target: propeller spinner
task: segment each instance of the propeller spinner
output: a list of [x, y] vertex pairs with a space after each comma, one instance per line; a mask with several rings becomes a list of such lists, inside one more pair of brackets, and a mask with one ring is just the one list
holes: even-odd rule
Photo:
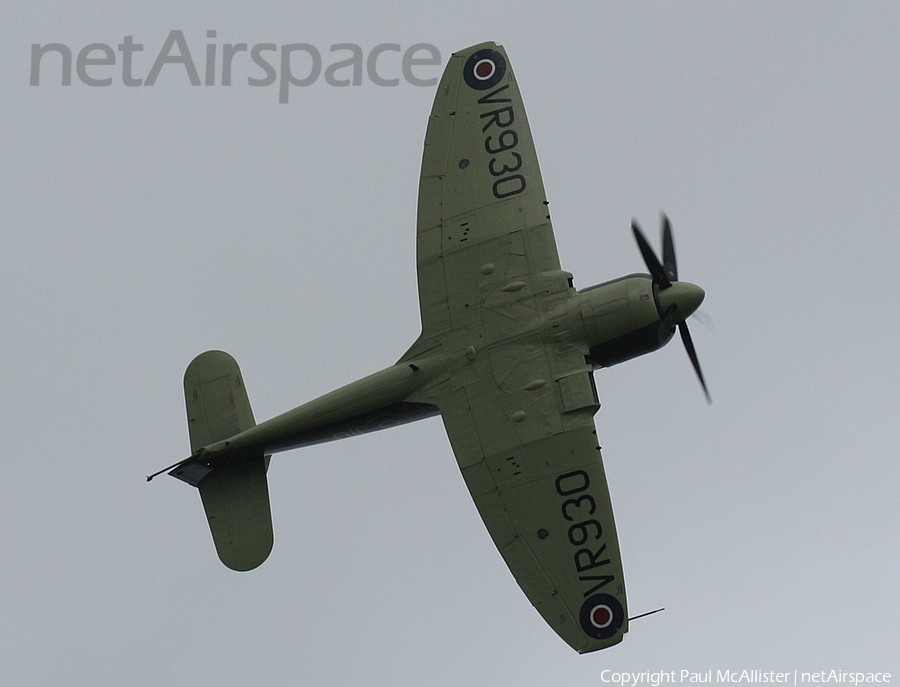
[[662, 214], [662, 231], [663, 260], [661, 264], [635, 219], [632, 223], [632, 229], [640, 251], [658, 292], [658, 306], [663, 322], [671, 328], [677, 325], [682, 341], [705, 394], [707, 401], [711, 404], [711, 398], [704, 379], [686, 320], [702, 304], [705, 294], [701, 288], [691, 283], [678, 281], [676, 260], [671, 228], [668, 216]]

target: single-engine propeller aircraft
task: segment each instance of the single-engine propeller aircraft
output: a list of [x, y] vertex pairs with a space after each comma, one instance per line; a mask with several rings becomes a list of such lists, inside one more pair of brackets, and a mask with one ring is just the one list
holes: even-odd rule
[[631, 226], [650, 275], [635, 274], [577, 291], [571, 273], [561, 270], [536, 155], [519, 90], [503, 47], [487, 42], [453, 54], [441, 79], [427, 128], [418, 197], [417, 270], [422, 334], [396, 364], [257, 425], [237, 362], [223, 351], [204, 352], [189, 364], [184, 378], [191, 456], [162, 471], [198, 487], [219, 558], [231, 569], [247, 572], [264, 562], [272, 549], [273, 535], [266, 472], [272, 453], [386, 428], [440, 414], [466, 484], [493, 541], [527, 598], [562, 639], [579, 652], [595, 651], [619, 643], [628, 628], [625, 588], [613, 513], [593, 418], [599, 406], [592, 372], [661, 348], [678, 330], [705, 393], [706, 387], [685, 320], [705, 298], [701, 288], [678, 280], [671, 228], [663, 216], [661, 263], [636, 223]]

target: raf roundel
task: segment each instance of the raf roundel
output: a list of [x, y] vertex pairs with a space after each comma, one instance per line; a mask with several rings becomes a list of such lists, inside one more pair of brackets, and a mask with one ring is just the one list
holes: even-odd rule
[[496, 70], [496, 64], [491, 59], [485, 58], [475, 64], [473, 68], [474, 78], [480, 81], [484, 81], [493, 76]]
[[599, 604], [592, 609], [589, 618], [592, 625], [598, 629], [605, 629], [610, 625], [613, 619], [613, 613], [609, 606], [603, 604]]
[[580, 623], [584, 632], [595, 639], [607, 639], [618, 632], [624, 621], [624, 612], [620, 603], [615, 597], [607, 594], [598, 594], [591, 597], [584, 602], [580, 614]]
[[485, 90], [494, 86], [502, 79], [506, 71], [506, 62], [502, 54], [492, 49], [483, 49], [472, 54], [465, 63], [463, 70], [464, 80], [469, 87], [478, 90]]

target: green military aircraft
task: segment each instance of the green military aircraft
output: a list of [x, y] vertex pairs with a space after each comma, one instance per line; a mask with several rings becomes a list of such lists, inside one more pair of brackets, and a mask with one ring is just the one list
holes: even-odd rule
[[231, 569], [247, 572], [264, 562], [272, 549], [273, 535], [266, 472], [272, 453], [369, 432], [440, 414], [465, 481], [493, 541], [527, 598], [562, 639], [579, 652], [595, 651], [619, 643], [628, 627], [625, 587], [612, 508], [593, 418], [599, 406], [592, 372], [661, 348], [678, 329], [705, 393], [706, 388], [685, 320], [705, 298], [701, 288], [678, 280], [671, 229], [665, 216], [662, 229], [663, 259], [661, 263], [636, 224], [632, 228], [650, 275], [630, 275], [576, 292], [571, 273], [561, 270], [536, 155], [519, 90], [503, 47], [487, 42], [453, 54], [440, 82], [426, 132], [418, 198], [417, 267], [422, 334], [396, 364], [257, 425], [237, 362], [223, 351], [203, 352], [189, 366], [183, 378], [192, 456], [162, 471], [198, 487], [219, 558]]

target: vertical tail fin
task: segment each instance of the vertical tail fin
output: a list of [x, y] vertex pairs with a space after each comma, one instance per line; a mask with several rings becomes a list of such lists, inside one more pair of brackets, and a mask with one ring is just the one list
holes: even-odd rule
[[[266, 475], [268, 458], [260, 454], [210, 466], [209, 472], [197, 483], [219, 558], [229, 568], [240, 571], [252, 570], [267, 559], [273, 544], [273, 533]], [[184, 378], [184, 386], [192, 455], [210, 444], [229, 438], [256, 425], [239, 366], [232, 356], [221, 351], [208, 351], [196, 357], [187, 368]]]

